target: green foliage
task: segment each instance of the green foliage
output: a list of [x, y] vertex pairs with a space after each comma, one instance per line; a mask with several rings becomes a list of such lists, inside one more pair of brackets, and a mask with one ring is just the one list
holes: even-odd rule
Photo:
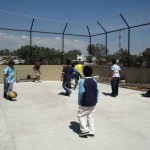
[[74, 49], [72, 50], [71, 50], [64, 54], [64, 57], [67, 59], [72, 60], [76, 60], [77, 59], [77, 55], [81, 55], [82, 54], [79, 50], [75, 49]]
[[87, 62], [90, 63], [94, 62], [92, 60], [92, 56], [88, 56], [87, 58]]
[[[25, 60], [25, 64], [34, 64], [36, 59], [43, 59], [45, 64], [64, 64], [65, 60], [68, 59], [72, 60], [76, 60], [77, 56], [82, 54], [80, 50], [74, 49], [64, 53], [65, 52], [59, 51], [61, 50], [56, 50], [53, 48], [43, 47], [39, 47], [35, 45], [31, 47], [29, 46], [31, 45], [27, 45], [23, 46], [20, 46], [22, 47], [12, 52], [7, 49], [0, 50], [0, 55], [7, 59], [9, 60], [13, 55], [16, 56], [18, 56], [18, 58]], [[131, 67], [150, 67], [150, 48], [146, 48], [141, 54], [143, 54], [141, 56], [137, 55], [129, 55], [129, 58], [127, 49], [124, 49], [122, 48], [113, 54], [107, 54], [107, 63], [108, 63], [114, 58], [120, 61], [118, 62], [125, 67], [128, 67], [128, 63], [129, 63]], [[89, 56], [87, 57], [87, 61], [88, 63], [92, 63], [92, 58], [95, 57], [97, 58], [96, 62], [101, 65], [105, 63], [106, 59], [106, 49], [104, 45], [102, 44], [96, 43], [98, 44], [93, 44], [88, 46], [87, 49]]]
[[81, 55], [81, 52], [78, 50], [71, 50], [67, 52], [69, 53], [63, 53], [63, 52], [59, 50], [55, 50], [53, 47], [52, 49], [43, 47], [39, 47], [35, 45], [31, 47], [28, 45], [24, 46], [21, 46], [21, 48], [15, 51], [15, 54], [20, 58], [24, 60], [25, 60], [25, 64], [34, 64], [35, 60], [38, 59], [43, 59], [45, 64], [53, 64], [57, 65], [58, 64], [62, 64], [64, 63], [66, 58], [71, 60], [76, 59], [77, 55]]
[[145, 59], [146, 63], [146, 67], [150, 68], [150, 48], [146, 48], [144, 52], [142, 54]]
[[106, 57], [106, 48], [103, 44], [97, 43], [95, 44], [88, 45], [87, 50], [89, 55], [91, 55], [97, 57], [102, 57], [102, 58]]

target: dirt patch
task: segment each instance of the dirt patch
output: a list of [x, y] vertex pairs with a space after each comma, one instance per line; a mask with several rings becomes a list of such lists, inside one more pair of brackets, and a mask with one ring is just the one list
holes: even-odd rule
[[[136, 90], [145, 91], [146, 92], [149, 88], [150, 90], [150, 84], [136, 83], [126, 83], [125, 80], [120, 80], [119, 86], [124, 88]], [[98, 81], [99, 83], [110, 84], [111, 82], [110, 78], [102, 77], [100, 77]]]

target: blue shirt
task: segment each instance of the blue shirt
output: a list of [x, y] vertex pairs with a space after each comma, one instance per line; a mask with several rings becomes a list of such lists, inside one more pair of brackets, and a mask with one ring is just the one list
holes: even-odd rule
[[64, 67], [62, 73], [64, 73], [64, 76], [63, 81], [65, 81], [70, 82], [72, 77], [72, 74], [74, 71], [72, 67], [67, 65], [67, 66]]
[[15, 69], [10, 67], [6, 67], [4, 70], [4, 74], [6, 77], [8, 81], [8, 83], [13, 83], [14, 81], [14, 73]]
[[98, 100], [99, 91], [99, 87], [97, 81], [91, 77], [87, 77], [85, 78], [80, 80], [79, 85], [78, 100], [78, 104], [82, 106], [89, 107], [95, 106]]
[[79, 75], [81, 79], [83, 77], [81, 75], [75, 67], [73, 67], [74, 73], [73, 71], [72, 78], [73, 79], [79, 79]]

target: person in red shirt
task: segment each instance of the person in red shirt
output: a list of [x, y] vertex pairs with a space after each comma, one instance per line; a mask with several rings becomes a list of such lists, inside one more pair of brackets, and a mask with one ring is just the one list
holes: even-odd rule
[[42, 60], [38, 59], [37, 59], [33, 68], [34, 72], [35, 72], [36, 76], [35, 82], [40, 82], [40, 76], [41, 74], [40, 67], [42, 63]]

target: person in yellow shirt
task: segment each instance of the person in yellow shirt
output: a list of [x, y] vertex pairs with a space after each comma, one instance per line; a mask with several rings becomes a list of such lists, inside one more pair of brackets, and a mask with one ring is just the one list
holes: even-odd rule
[[81, 64], [77, 62], [75, 63], [75, 67], [81, 75], [83, 78], [83, 67], [85, 67]]

